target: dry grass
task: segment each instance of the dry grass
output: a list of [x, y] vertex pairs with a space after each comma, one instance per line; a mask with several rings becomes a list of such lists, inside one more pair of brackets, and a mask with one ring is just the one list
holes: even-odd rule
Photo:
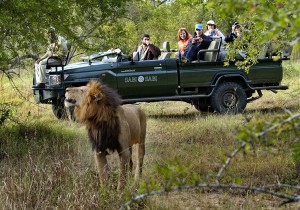
[[[118, 172], [118, 159], [116, 154], [110, 155], [111, 174], [110, 187], [101, 189], [90, 146], [88, 142], [85, 130], [82, 126], [66, 121], [58, 120], [52, 115], [51, 106], [34, 104], [31, 92], [31, 78], [30, 73], [23, 72], [20, 78], [14, 78], [15, 84], [22, 94], [20, 96], [6, 79], [2, 78], [0, 86], [1, 95], [0, 102], [11, 102], [17, 105], [18, 109], [13, 115], [21, 124], [16, 124], [9, 121], [4, 125], [0, 127], [0, 209], [118, 209], [128, 197], [119, 194], [115, 191]], [[143, 175], [143, 180], [148, 181], [153, 178], [158, 179], [160, 184], [163, 182], [163, 175], [157, 173], [156, 167], [168, 165], [172, 160], [177, 160], [191, 172], [184, 174], [188, 177], [194, 172], [198, 173], [201, 181], [205, 181], [207, 173], [216, 173], [225, 159], [238, 145], [234, 139], [240, 127], [246, 126], [246, 118], [251, 118], [256, 114], [267, 119], [277, 114], [283, 113], [283, 108], [287, 108], [293, 111], [299, 111], [299, 99], [295, 98], [295, 94], [300, 88], [299, 79], [291, 76], [283, 82], [289, 84], [291, 89], [276, 94], [265, 92], [263, 98], [248, 105], [244, 113], [236, 116], [201, 113], [188, 104], [179, 102], [139, 103], [148, 116], [148, 124], [146, 142], [146, 154]], [[201, 189], [171, 193], [167, 195], [151, 197], [145, 200], [140, 208], [151, 209], [279, 209], [280, 199], [267, 195], [241, 191]], [[258, 185], [280, 182], [298, 184], [298, 174], [289, 153], [283, 146], [279, 153], [277, 147], [273, 147], [273, 151], [265, 152], [259, 149], [256, 153], [248, 152], [246, 156], [238, 155], [224, 175], [223, 179], [224, 183], [233, 183], [236, 179], [241, 179], [241, 184]], [[298, 209], [300, 204], [291, 204], [282, 208]], [[133, 187], [129, 185], [128, 190], [133, 191]]]

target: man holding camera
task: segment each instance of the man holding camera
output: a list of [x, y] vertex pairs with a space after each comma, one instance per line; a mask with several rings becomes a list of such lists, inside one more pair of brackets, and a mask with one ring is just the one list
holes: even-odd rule
[[[161, 54], [161, 52], [159, 48], [150, 42], [150, 37], [148, 34], [144, 34], [142, 37], [141, 42], [142, 40], [142, 44], [135, 49], [134, 52], [137, 52], [139, 56], [139, 60], [157, 60], [158, 58]], [[128, 56], [128, 58], [130, 61], [133, 57], [133, 53], [130, 53], [132, 54]]]
[[[198, 59], [197, 56], [198, 51], [202, 49], [207, 49], [209, 46], [212, 40], [212, 38], [203, 34], [203, 28], [202, 24], [196, 24], [195, 27], [195, 32], [192, 38], [190, 39], [188, 44], [185, 50], [184, 57], [189, 61], [197, 60]], [[202, 53], [200, 56], [200, 59], [203, 59], [204, 55]]]
[[230, 33], [226, 36], [225, 41], [228, 43], [233, 42], [236, 38], [240, 37], [241, 33], [241, 26], [238, 22], [234, 22], [232, 26], [232, 30], [231, 33]]

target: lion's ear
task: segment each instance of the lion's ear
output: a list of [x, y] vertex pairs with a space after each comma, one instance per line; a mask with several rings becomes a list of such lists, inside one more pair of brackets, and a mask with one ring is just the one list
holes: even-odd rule
[[96, 93], [94, 96], [94, 101], [98, 102], [99, 101], [103, 98], [103, 94], [101, 93]]

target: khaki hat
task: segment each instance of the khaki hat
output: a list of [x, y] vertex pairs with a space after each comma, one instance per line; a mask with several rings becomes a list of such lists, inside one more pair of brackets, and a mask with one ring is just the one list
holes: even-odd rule
[[209, 20], [207, 23], [207, 25], [212, 24], [210, 25], [215, 25], [215, 22], [213, 20]]

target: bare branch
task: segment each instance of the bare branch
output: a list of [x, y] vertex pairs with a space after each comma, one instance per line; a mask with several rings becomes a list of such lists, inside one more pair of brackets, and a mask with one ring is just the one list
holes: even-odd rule
[[137, 201], [153, 195], [159, 195], [168, 193], [176, 191], [186, 190], [195, 188], [199, 188], [220, 189], [227, 189], [244, 190], [256, 192], [258, 192], [271, 195], [279, 198], [286, 199], [287, 201], [283, 203], [296, 202], [300, 200], [300, 196], [298, 195], [294, 196], [290, 196], [286, 194], [279, 193], [264, 189], [264, 188], [246, 186], [238, 185], [233, 184], [233, 185], [212, 184], [197, 184], [199, 183], [192, 185], [185, 185], [178, 187], [179, 186], [166, 190], [161, 190], [153, 191], [146, 193], [138, 195], [128, 202], [121, 206], [120, 210], [127, 209], [127, 210], [131, 209], [130, 205]]
[[297, 113], [294, 115], [293, 115], [285, 120], [284, 120], [281, 122], [277, 124], [275, 124], [272, 126], [257, 134], [256, 135], [257, 137], [261, 137], [267, 134], [268, 132], [273, 130], [286, 123], [288, 123], [297, 118], [300, 117], [300, 112], [298, 113]]
[[235, 149], [232, 153], [227, 159], [218, 172], [216, 176], [216, 183], [219, 184], [219, 181], [223, 173], [229, 165], [231, 161], [238, 153], [240, 151], [245, 148], [245, 147], [247, 143], [244, 141], [243, 140], [239, 148]]

